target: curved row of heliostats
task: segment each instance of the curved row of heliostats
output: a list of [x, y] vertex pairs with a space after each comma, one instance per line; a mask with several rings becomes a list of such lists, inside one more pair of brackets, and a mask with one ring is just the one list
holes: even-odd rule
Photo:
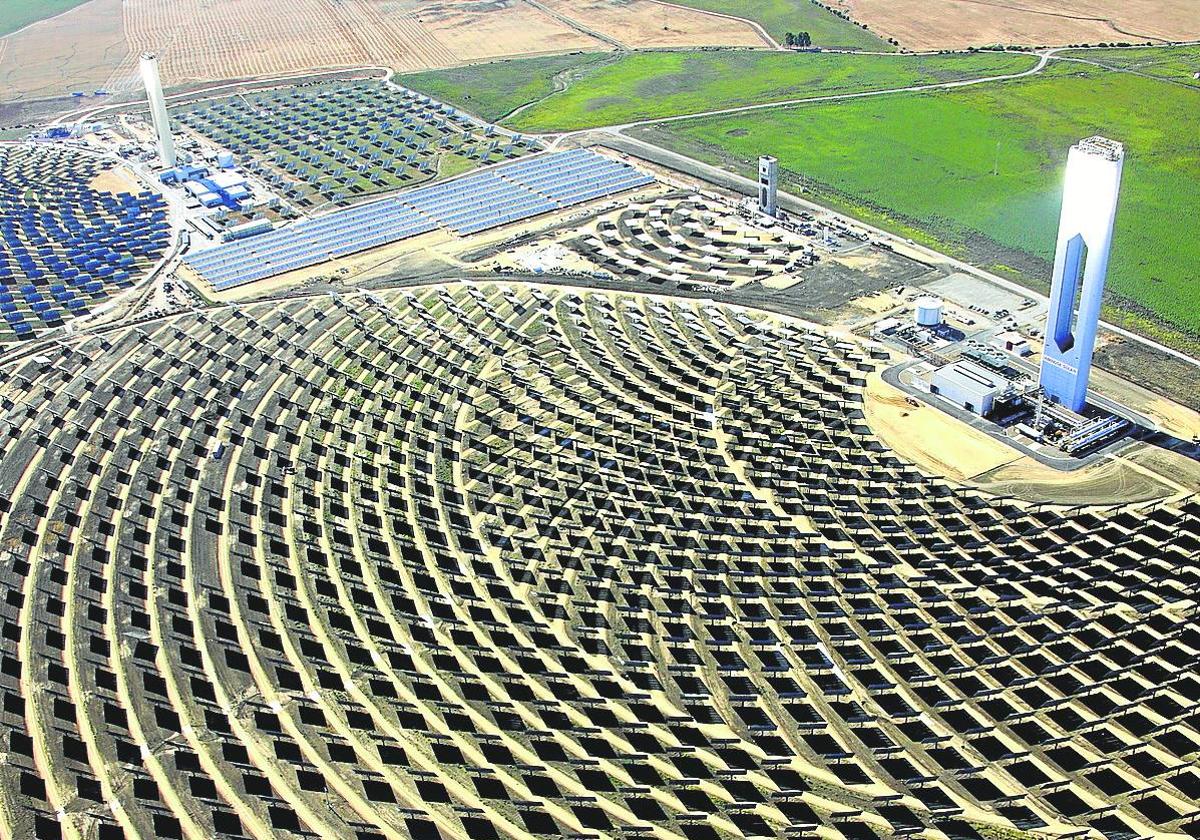
[[1199, 836], [1200, 630], [1190, 601], [1200, 583], [1197, 503], [1112, 511], [1060, 510], [995, 499], [924, 476], [883, 448], [862, 420], [862, 386], [876, 362], [866, 350], [792, 323], [706, 302], [490, 284], [303, 299], [186, 314], [93, 338], [4, 370], [0, 427], [0, 702], [7, 759], [0, 767], [0, 834], [17, 837], [711, 837], [976, 837], [1000, 827], [1053, 834], [1081, 827], [1106, 836]]

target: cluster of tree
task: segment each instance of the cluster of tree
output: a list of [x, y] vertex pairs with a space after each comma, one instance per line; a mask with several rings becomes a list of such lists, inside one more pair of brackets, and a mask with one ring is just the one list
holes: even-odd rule
[[805, 31], [797, 33], [787, 32], [785, 35], [784, 43], [786, 47], [810, 47], [813, 43], [809, 32]]

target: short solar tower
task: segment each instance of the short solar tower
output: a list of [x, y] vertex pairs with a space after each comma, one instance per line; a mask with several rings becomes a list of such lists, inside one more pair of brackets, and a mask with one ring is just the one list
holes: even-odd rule
[[1101, 137], [1093, 137], [1076, 143], [1069, 151], [1040, 376], [1040, 383], [1049, 398], [1077, 412], [1084, 408], [1106, 277], [1124, 159], [1123, 144]]
[[147, 95], [152, 122], [157, 137], [160, 154], [164, 167], [173, 168], [176, 164], [176, 155], [170, 130], [169, 119], [161, 84], [157, 59], [154, 53], [147, 52], [142, 55], [140, 61], [140, 72]]
[[778, 176], [778, 162], [775, 157], [767, 156], [761, 156], [759, 160], [758, 195], [759, 211], [771, 217], [776, 217], [778, 212], [777, 196]]

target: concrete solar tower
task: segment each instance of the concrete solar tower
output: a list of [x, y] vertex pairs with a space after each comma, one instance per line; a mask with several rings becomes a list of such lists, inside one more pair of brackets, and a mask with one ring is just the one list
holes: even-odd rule
[[1069, 151], [1040, 377], [1040, 383], [1049, 397], [1074, 411], [1081, 411], [1085, 405], [1090, 371], [1106, 277], [1124, 159], [1123, 144], [1101, 137], [1093, 137], [1076, 143]]
[[147, 52], [142, 55], [140, 61], [140, 72], [147, 95], [153, 126], [157, 136], [161, 159], [165, 167], [172, 168], [176, 165], [176, 156], [159, 74], [157, 58], [154, 53]]
[[759, 210], [768, 216], [776, 217], [778, 212], [777, 197], [778, 173], [778, 162], [775, 157], [761, 156], [759, 160], [758, 196]]

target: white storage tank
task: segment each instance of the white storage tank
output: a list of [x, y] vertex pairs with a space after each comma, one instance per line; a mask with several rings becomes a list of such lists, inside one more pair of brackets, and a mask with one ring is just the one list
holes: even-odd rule
[[917, 299], [915, 313], [916, 325], [930, 327], [938, 326], [942, 321], [942, 311], [943, 303], [942, 299], [935, 296], [926, 295]]

